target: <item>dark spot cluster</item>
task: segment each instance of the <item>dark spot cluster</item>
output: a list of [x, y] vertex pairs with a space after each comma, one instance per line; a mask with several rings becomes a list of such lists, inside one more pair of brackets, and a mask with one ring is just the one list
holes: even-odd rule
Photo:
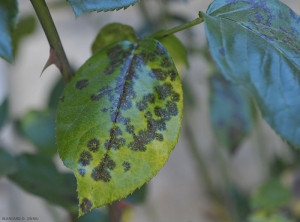
[[107, 75], [114, 73], [115, 69], [123, 65], [128, 58], [132, 53], [134, 46], [132, 43], [129, 47], [130, 48], [124, 48], [119, 44], [116, 45], [108, 50], [107, 55], [110, 61], [110, 65], [104, 70], [104, 74]]
[[142, 100], [136, 103], [137, 108], [141, 111], [145, 110], [148, 106], [148, 103], [153, 104], [155, 101], [155, 96], [152, 94], [147, 94], [149, 95], [145, 95]]
[[113, 170], [116, 166], [116, 163], [106, 154], [99, 165], [93, 169], [91, 177], [96, 181], [97, 181], [101, 180], [105, 182], [109, 182], [111, 178], [111, 176], [109, 170]]
[[93, 205], [91, 201], [87, 198], [84, 198], [81, 203], [80, 205], [80, 209], [81, 209], [83, 213], [88, 213], [91, 209], [91, 208]]
[[81, 176], [84, 176], [86, 172], [86, 170], [82, 168], [78, 168], [78, 171]]
[[106, 141], [104, 145], [107, 150], [108, 148], [108, 150], [112, 148], [112, 149], [117, 150], [121, 148], [121, 147], [125, 145], [126, 141], [125, 139], [121, 137], [119, 138], [118, 138], [114, 136], [111, 137], [111, 138]]
[[168, 97], [171, 96], [171, 95], [173, 91], [173, 86], [171, 84], [167, 83], [164, 84], [160, 86], [156, 86], [154, 89], [158, 96], [159, 101], [160, 100], [164, 100]]
[[129, 162], [125, 161], [124, 161], [122, 165], [124, 168], [124, 172], [126, 172], [130, 170], [131, 166]]
[[90, 140], [89, 139], [87, 146], [90, 151], [95, 152], [99, 150], [100, 142], [100, 141], [95, 138], [94, 138]]
[[65, 98], [66, 97], [62, 96], [58, 99], [62, 102], [64, 102]]
[[89, 80], [87, 79], [84, 79], [77, 81], [76, 86], [77, 89], [81, 90], [88, 86]]
[[179, 115], [178, 114], [178, 111], [177, 104], [171, 101], [168, 101], [166, 105], [167, 109], [170, 114], [170, 115], [175, 116]]
[[80, 165], [85, 166], [89, 165], [92, 159], [92, 157], [91, 153], [87, 151], [83, 151], [80, 155], [80, 158], [78, 162]]
[[164, 68], [168, 68], [172, 67], [172, 64], [169, 58], [168, 57], [164, 57], [166, 58], [163, 58], [161, 63], [160, 66]]
[[103, 87], [102, 90], [101, 88], [97, 94], [93, 94], [92, 93], [91, 98], [93, 101], [97, 101], [104, 97], [106, 95], [107, 95], [111, 96], [113, 89], [109, 86], [105, 86], [107, 87]]

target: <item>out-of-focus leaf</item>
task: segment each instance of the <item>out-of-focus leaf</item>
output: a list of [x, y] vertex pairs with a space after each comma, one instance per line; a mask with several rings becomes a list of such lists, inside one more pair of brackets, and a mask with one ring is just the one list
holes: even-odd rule
[[234, 152], [243, 140], [250, 132], [252, 128], [253, 122], [253, 111], [254, 109], [251, 100], [247, 94], [237, 86], [228, 81], [220, 74], [217, 74], [210, 77], [209, 81], [210, 85], [210, 120], [214, 131], [217, 138], [222, 145], [227, 148], [230, 152]]
[[94, 208], [102, 206], [125, 197], [139, 187], [150, 180], [164, 165], [177, 142], [181, 125], [183, 103], [181, 82], [173, 62], [166, 50], [159, 42], [153, 39], [145, 39], [138, 43], [123, 41], [104, 48], [89, 59], [77, 72], [65, 89], [58, 107], [57, 124], [57, 141], [60, 156], [67, 167], [74, 171], [78, 182], [78, 187], [80, 215], [88, 212]]
[[[170, 35], [161, 39], [156, 39], [161, 42], [161, 43], [167, 50], [171, 56], [175, 64], [177, 70], [180, 76], [182, 76], [184, 68], [189, 66], [187, 55], [187, 52], [184, 46], [178, 38], [174, 35]], [[155, 33], [158, 33], [163, 31], [165, 30], [161, 30], [157, 32]]]
[[270, 215], [270, 214], [263, 211], [259, 211], [250, 216], [249, 221], [250, 222], [296, 222], [296, 221], [289, 219], [282, 215], [278, 213], [277, 214], [275, 213]]
[[17, 0], [1, 0], [0, 3], [0, 57], [4, 58], [5, 59], [9, 62], [13, 62], [13, 58], [12, 39], [12, 32], [16, 23], [16, 19], [18, 14], [18, 4]]
[[0, 106], [0, 129], [3, 126], [7, 119], [8, 109], [8, 99], [6, 98]]
[[72, 6], [74, 12], [77, 17], [86, 12], [99, 11], [109, 11], [118, 10], [122, 8], [126, 8], [130, 6], [130, 5], [134, 5], [137, 1], [138, 0], [67, 0]]
[[17, 164], [14, 158], [6, 151], [2, 148], [0, 148], [0, 178], [8, 174], [15, 172], [17, 169]]
[[52, 90], [49, 98], [48, 107], [55, 110], [57, 109], [60, 98], [61, 95], [64, 89], [65, 85], [64, 80], [63, 82], [63, 78], [60, 78], [57, 82]]
[[133, 42], [137, 42], [138, 41], [136, 37], [134, 29], [130, 26], [125, 25], [118, 23], [112, 23], [103, 27], [99, 32], [94, 41], [92, 45], [92, 53], [94, 54], [107, 45], [121, 41], [126, 40]]
[[36, 18], [33, 16], [26, 16], [28, 17], [21, 18], [18, 23], [12, 35], [13, 54], [15, 58], [16, 57], [18, 50], [19, 45], [22, 39], [27, 36], [31, 34], [35, 31], [36, 27]]
[[252, 209], [261, 209], [269, 212], [273, 211], [282, 206], [283, 206], [288, 203], [291, 199], [291, 191], [287, 188], [277, 179], [274, 179], [269, 181], [258, 189], [251, 198], [251, 205]]
[[110, 221], [108, 215], [106, 211], [102, 210], [95, 209], [85, 215], [81, 217], [76, 219], [75, 222], [108, 222]]
[[77, 210], [76, 180], [73, 174], [67, 173], [59, 173], [49, 157], [39, 154], [35, 155], [27, 154], [22, 154], [24, 155], [17, 156], [16, 159], [18, 163], [18, 171], [12, 174], [8, 175], [9, 179], [15, 183], [28, 192], [41, 197], [47, 201], [53, 204], [61, 206], [72, 212], [76, 212]]
[[125, 198], [125, 202], [126, 201], [132, 204], [140, 204], [144, 202], [146, 198], [147, 194], [147, 184], [144, 184], [141, 188], [137, 189], [131, 194]]
[[53, 155], [57, 153], [57, 150], [55, 134], [55, 124], [56, 112], [51, 109], [40, 111], [30, 111], [21, 119], [19, 123], [20, 129], [23, 135], [33, 143], [37, 148], [39, 152], [48, 155]]
[[215, 0], [209, 7], [207, 14], [199, 13], [205, 19], [205, 29], [211, 53], [222, 73], [230, 80], [246, 89], [255, 99], [261, 111], [264, 118], [276, 132], [280, 134], [283, 138], [296, 147], [300, 147], [300, 102], [299, 98], [300, 92], [300, 27], [299, 25], [300, 17], [287, 6], [277, 0], [253, 0], [249, 1], [239, 0]]

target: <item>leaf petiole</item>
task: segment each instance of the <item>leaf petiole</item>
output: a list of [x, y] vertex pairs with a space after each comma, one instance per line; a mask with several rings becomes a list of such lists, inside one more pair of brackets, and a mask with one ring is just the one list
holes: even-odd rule
[[196, 19], [192, 21], [191, 21], [179, 26], [173, 28], [168, 30], [161, 31], [155, 32], [146, 37], [146, 38], [150, 38], [161, 39], [178, 32], [186, 29], [199, 24], [203, 22], [205, 20], [201, 17], [200, 17]]

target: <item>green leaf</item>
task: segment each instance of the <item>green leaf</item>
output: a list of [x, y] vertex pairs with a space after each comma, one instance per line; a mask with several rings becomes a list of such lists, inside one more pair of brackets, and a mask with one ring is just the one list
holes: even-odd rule
[[56, 154], [57, 150], [55, 134], [55, 124], [56, 112], [53, 110], [44, 110], [42, 111], [31, 111], [27, 112], [25, 116], [20, 120], [19, 124], [19, 128], [24, 136], [30, 140], [38, 149], [38, 152], [48, 155], [52, 155]]
[[14, 173], [17, 169], [17, 164], [14, 158], [7, 152], [2, 148], [0, 148], [0, 178], [8, 174]]
[[284, 4], [276, 0], [253, 0], [249, 1], [237, 0], [216, 0], [209, 7], [207, 14], [201, 13], [199, 15], [204, 17], [206, 34], [212, 56], [224, 75], [230, 80], [244, 87], [255, 99], [265, 119], [271, 126], [278, 133], [287, 141], [297, 147], [300, 147], [300, 132], [299, 128], [300, 122], [300, 101], [298, 98], [300, 94], [300, 25], [300, 17]]
[[49, 98], [48, 107], [52, 109], [57, 109], [60, 98], [61, 95], [65, 87], [65, 83], [63, 79], [64, 78], [60, 78], [56, 83], [53, 89], [52, 90]]
[[16, 18], [18, 13], [18, 5], [17, 0], [1, 0], [0, 3], [0, 57], [4, 58], [5, 59], [9, 62], [13, 62], [13, 54], [12, 43], [12, 39], [11, 35], [16, 22]]
[[218, 74], [210, 77], [209, 81], [210, 85], [210, 120], [214, 131], [216, 136], [220, 143], [230, 151], [234, 152], [243, 140], [250, 132], [252, 128], [253, 116], [253, 111], [254, 109], [251, 101], [248, 95], [242, 90], [235, 85], [226, 80], [222, 75]]
[[22, 39], [31, 34], [35, 31], [36, 27], [36, 18], [33, 16], [27, 16], [25, 17], [20, 19], [12, 35], [13, 54], [15, 58], [19, 47], [19, 45], [22, 40]]
[[0, 128], [3, 127], [3, 126], [5, 123], [7, 119], [8, 111], [8, 99], [6, 98], [2, 104], [0, 106]]
[[73, 174], [67, 173], [59, 173], [49, 157], [44, 156], [40, 154], [36, 155], [28, 154], [24, 154], [17, 157], [18, 166], [18, 170], [16, 173], [8, 175], [9, 179], [15, 183], [28, 192], [41, 197], [53, 204], [61, 206], [72, 212], [76, 212], [77, 208], [76, 187], [76, 180]]
[[137, 1], [138, 0], [67, 0], [71, 5], [76, 16], [77, 17], [79, 17], [82, 13], [96, 11], [109, 11], [118, 10], [122, 8], [126, 8], [130, 6], [130, 5], [134, 5]]
[[269, 212], [272, 211], [276, 211], [277, 209], [278, 208], [283, 206], [288, 203], [291, 199], [292, 195], [291, 196], [291, 191], [283, 185], [279, 179], [274, 179], [269, 181], [260, 187], [254, 194], [251, 198], [251, 205], [252, 209], [262, 209]]
[[276, 214], [269, 215], [268, 213], [264, 212], [257, 212], [251, 216], [249, 220], [249, 222], [296, 222], [293, 220], [289, 219], [282, 215], [278, 213]]
[[86, 213], [91, 209], [105, 205], [114, 201], [122, 199], [156, 175], [164, 165], [177, 142], [181, 124], [183, 99], [181, 84], [177, 71], [169, 54], [158, 41], [151, 39], [146, 39], [138, 43], [123, 41], [104, 48], [88, 60], [77, 72], [65, 89], [58, 107], [57, 124], [57, 142], [60, 156], [67, 167], [74, 171], [78, 182], [78, 189], [80, 210], [79, 215]]
[[104, 47], [110, 44], [125, 40], [127, 40], [133, 42], [138, 42], [134, 29], [130, 26], [125, 25], [118, 23], [112, 23], [103, 27], [99, 32], [94, 41], [92, 45], [92, 53], [94, 54]]
[[[161, 43], [167, 50], [170, 54], [174, 62], [179, 74], [182, 75], [183, 71], [185, 67], [189, 67], [188, 59], [187, 56], [187, 52], [184, 46], [178, 38], [174, 35], [170, 35], [161, 39], [158, 39]], [[163, 31], [165, 30], [161, 30], [156, 33], [158, 33]]]

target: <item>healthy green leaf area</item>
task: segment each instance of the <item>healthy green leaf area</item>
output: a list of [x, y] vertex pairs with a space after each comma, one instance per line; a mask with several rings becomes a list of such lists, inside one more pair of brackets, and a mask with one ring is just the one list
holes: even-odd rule
[[277, 133], [279, 133], [283, 138], [296, 147], [300, 147], [300, 99], [299, 101], [300, 90], [300, 17], [288, 7], [282, 3], [276, 0], [216, 0], [209, 7], [207, 14], [201, 13], [199, 15], [204, 17], [206, 33], [211, 53], [214, 59], [224, 75], [230, 80], [244, 87], [255, 99], [265, 119]]
[[78, 184], [79, 206], [79, 215], [83, 215], [92, 209], [122, 199], [156, 175], [164, 165], [177, 142], [181, 125], [183, 101], [181, 82], [171, 57], [163, 46], [157, 41], [153, 39], [146, 39], [137, 43], [126, 41], [122, 41], [103, 48], [89, 59], [77, 72], [65, 89], [59, 103], [57, 118], [57, 141], [60, 156], [66, 166], [75, 172]]
[[250, 132], [252, 128], [253, 116], [253, 107], [252, 102], [247, 94], [237, 86], [228, 81], [220, 74], [215, 74], [209, 79], [210, 87], [210, 118], [213, 129], [217, 138], [221, 144], [231, 152], [234, 152], [243, 140]]
[[10, 62], [13, 62], [12, 38], [11, 36], [13, 28], [14, 28], [16, 19], [18, 12], [18, 5], [17, 0], [1, 0], [0, 3], [0, 56]]
[[137, 1], [138, 0], [67, 0], [71, 5], [75, 14], [78, 18], [82, 13], [96, 11], [109, 11], [118, 10], [122, 8], [126, 8], [130, 6], [130, 5], [134, 5]]

